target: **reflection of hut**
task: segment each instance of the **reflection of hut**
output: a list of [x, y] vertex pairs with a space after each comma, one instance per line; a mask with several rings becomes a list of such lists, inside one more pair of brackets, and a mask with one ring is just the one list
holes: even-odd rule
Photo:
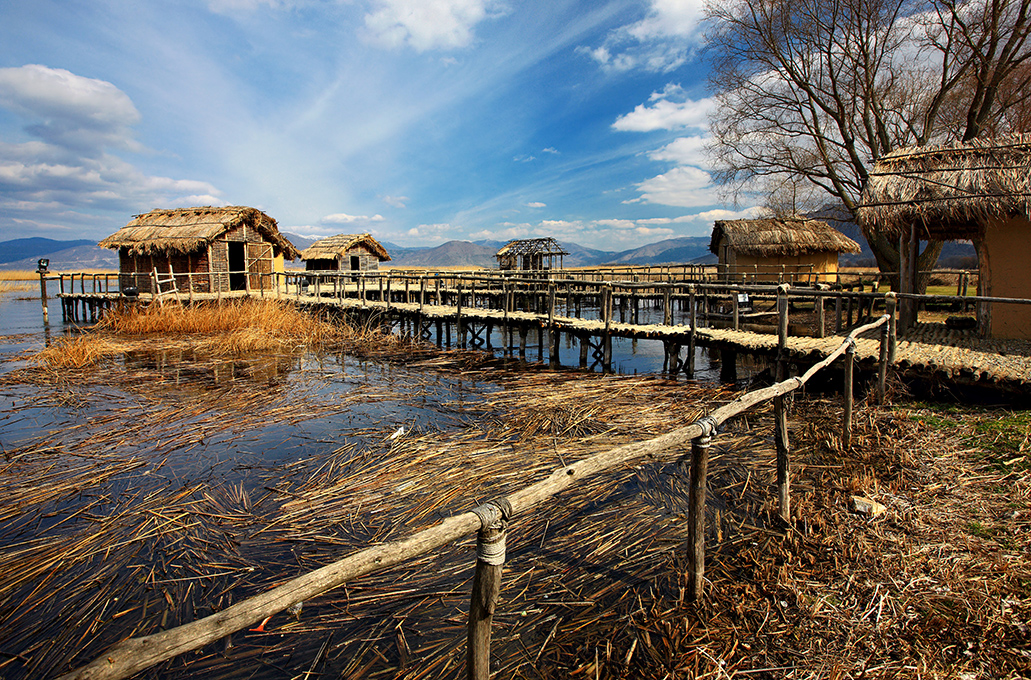
[[[501, 270], [514, 270], [533, 271], [562, 268], [562, 256], [568, 254], [555, 239], [549, 237], [523, 240], [513, 240], [498, 250], [495, 256]], [[558, 267], [555, 267], [555, 257], [558, 257]]]
[[385, 248], [369, 234], [337, 235], [317, 241], [301, 252], [300, 256], [305, 262], [305, 268], [309, 271], [365, 271], [378, 270], [380, 262], [392, 260]]
[[722, 269], [730, 273], [754, 274], [758, 280], [775, 280], [782, 273], [814, 274], [813, 280], [832, 279], [838, 268], [838, 259], [840, 253], [859, 253], [861, 249], [859, 245], [822, 221], [800, 218], [715, 221], [709, 250], [717, 255]]
[[[920, 240], [973, 240], [978, 252], [980, 296], [1031, 298], [1031, 269], [1028, 265], [1031, 243], [1031, 134], [997, 139], [904, 149], [884, 156], [876, 163], [865, 187], [857, 217], [864, 230], [898, 239], [903, 258], [901, 292], [915, 291], [917, 258], [908, 256], [918, 248]], [[978, 327], [983, 336], [1003, 338], [1031, 338], [1031, 305], [983, 304], [978, 307]], [[904, 326], [916, 320], [911, 307], [903, 315]]]
[[279, 233], [276, 221], [261, 211], [248, 207], [233, 206], [158, 210], [137, 216], [124, 227], [98, 244], [102, 247], [118, 249], [120, 262], [120, 283], [122, 288], [134, 286], [141, 292], [153, 292], [154, 272], [163, 279], [174, 273], [178, 290], [202, 293], [271, 288], [275, 286], [274, 278], [266, 274], [284, 271], [284, 257], [295, 259], [299, 254], [295, 247]]

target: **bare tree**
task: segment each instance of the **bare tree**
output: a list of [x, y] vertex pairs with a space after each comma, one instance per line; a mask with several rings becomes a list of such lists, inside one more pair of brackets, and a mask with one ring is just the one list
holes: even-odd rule
[[[713, 59], [712, 84], [718, 101], [711, 123], [716, 180], [733, 192], [777, 185], [782, 178], [806, 180], [853, 214], [873, 162], [898, 147], [972, 138], [1002, 128], [1007, 110], [1026, 100], [1031, 50], [1027, 37], [1031, 31], [1030, 0], [723, 0], [708, 5], [710, 55]], [[881, 271], [899, 270], [899, 244], [872, 233], [865, 233]], [[931, 241], [920, 256], [921, 270], [934, 266], [943, 244]]]

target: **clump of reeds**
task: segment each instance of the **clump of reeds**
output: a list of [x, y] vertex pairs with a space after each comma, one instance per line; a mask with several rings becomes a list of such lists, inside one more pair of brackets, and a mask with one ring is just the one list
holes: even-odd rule
[[94, 364], [102, 358], [136, 348], [138, 342], [145, 341], [148, 349], [186, 345], [197, 352], [216, 357], [239, 356], [262, 352], [287, 352], [305, 349], [349, 348], [367, 343], [391, 342], [392, 336], [375, 330], [353, 328], [319, 319], [288, 304], [273, 300], [238, 300], [188, 306], [171, 305], [115, 310], [107, 315], [90, 331], [74, 338], [60, 339], [35, 356], [38, 364], [53, 368], [79, 368]]

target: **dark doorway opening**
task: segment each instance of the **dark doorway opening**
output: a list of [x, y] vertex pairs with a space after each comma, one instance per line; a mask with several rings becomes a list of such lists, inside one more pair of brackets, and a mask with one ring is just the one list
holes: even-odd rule
[[231, 242], [228, 243], [228, 262], [230, 274], [229, 276], [230, 290], [246, 290], [246, 265], [245, 250], [246, 244], [242, 242]]
[[350, 256], [350, 269], [353, 271], [358, 271], [360, 268], [360, 258], [357, 256]]

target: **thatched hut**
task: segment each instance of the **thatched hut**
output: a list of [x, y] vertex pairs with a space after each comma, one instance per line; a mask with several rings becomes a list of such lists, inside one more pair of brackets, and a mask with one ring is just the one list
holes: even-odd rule
[[[562, 257], [568, 254], [555, 239], [549, 237], [531, 239], [513, 240], [499, 249], [495, 255], [499, 264], [499, 269], [507, 270], [537, 271], [555, 269], [562, 269], [563, 265]], [[554, 266], [556, 257], [558, 261], [558, 267]]]
[[305, 268], [309, 271], [373, 271], [379, 269], [379, 263], [391, 260], [387, 250], [367, 232], [362, 234], [340, 234], [317, 241], [301, 252], [300, 256], [305, 262]]
[[[1031, 298], [1031, 269], [1028, 265], [1031, 243], [1031, 134], [1010, 137], [904, 149], [886, 155], [875, 164], [865, 187], [856, 218], [867, 232], [880, 233], [898, 239], [904, 258], [901, 292], [916, 291], [916, 258], [908, 255], [916, 251], [920, 240], [971, 240], [978, 251], [979, 279], [978, 293], [983, 296]], [[1000, 338], [1031, 338], [1031, 306], [999, 303], [978, 305], [978, 324], [981, 335]], [[912, 310], [905, 322], [914, 320]]]
[[839, 254], [844, 253], [858, 253], [862, 250], [857, 243], [822, 221], [800, 217], [715, 221], [709, 250], [718, 256], [721, 269], [731, 275], [750, 275], [758, 280], [776, 280], [783, 274], [811, 274], [811, 281], [832, 280], [837, 273]]
[[202, 207], [167, 210], [156, 210], [136, 216], [123, 228], [100, 242], [99, 246], [119, 250], [121, 288], [135, 287], [141, 292], [154, 292], [155, 278], [174, 275], [178, 290], [206, 293], [275, 288], [275, 279], [268, 274], [284, 271], [284, 258], [294, 259], [300, 255], [293, 245], [279, 233], [275, 219], [256, 209], [242, 206]]

